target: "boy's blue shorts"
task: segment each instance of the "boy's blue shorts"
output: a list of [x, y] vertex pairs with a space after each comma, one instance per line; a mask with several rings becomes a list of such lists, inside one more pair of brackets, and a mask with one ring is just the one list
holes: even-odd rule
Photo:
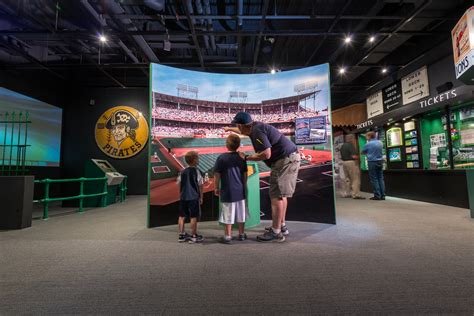
[[195, 200], [187, 200], [189, 201], [184, 200], [180, 200], [179, 207], [179, 217], [196, 218], [200, 217], [200, 206], [199, 199]]

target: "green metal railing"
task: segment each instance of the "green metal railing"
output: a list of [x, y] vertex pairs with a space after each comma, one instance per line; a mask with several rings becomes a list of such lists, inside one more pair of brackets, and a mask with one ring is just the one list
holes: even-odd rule
[[[44, 198], [39, 200], [34, 200], [33, 203], [43, 203], [43, 219], [49, 219], [49, 206], [50, 202], [73, 200], [79, 199], [79, 207], [78, 212], [83, 214], [83, 203], [85, 198], [88, 198], [101, 196], [101, 207], [107, 206], [107, 197], [108, 193], [107, 186], [107, 177], [93, 178], [86, 178], [83, 177], [75, 179], [53, 179], [35, 180], [34, 182], [38, 184], [44, 184]], [[75, 182], [80, 182], [79, 195], [67, 197], [50, 198], [49, 195], [50, 189], [50, 185], [54, 183], [72, 183]], [[103, 191], [98, 193], [84, 194], [84, 183], [93, 181], [103, 181]], [[120, 183], [119, 192], [120, 202], [122, 202], [126, 199], [127, 185], [127, 175], [125, 177], [121, 184]]]
[[1, 150], [0, 167], [0, 175], [6, 175], [10, 176], [17, 175], [23, 175], [26, 171], [26, 150], [30, 145], [27, 144], [28, 134], [28, 126], [31, 122], [29, 119], [29, 113], [21, 111], [17, 113], [14, 111], [10, 112], [0, 113], [0, 146]]

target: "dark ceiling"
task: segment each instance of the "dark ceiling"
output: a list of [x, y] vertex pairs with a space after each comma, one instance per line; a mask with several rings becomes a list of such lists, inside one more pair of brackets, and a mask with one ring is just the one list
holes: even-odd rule
[[[329, 62], [331, 66], [333, 109], [355, 102], [354, 95], [362, 92], [429, 51], [450, 40], [450, 30], [473, 1], [451, 0], [318, 0], [312, 1], [240, 0], [140, 0], [0, 0], [0, 62], [4, 69], [20, 74], [38, 76], [45, 71], [63, 80], [70, 80], [85, 86], [104, 86], [139, 87], [147, 86], [149, 62], [205, 71], [239, 73], [267, 72], [271, 69], [286, 70]], [[338, 74], [341, 66], [348, 67], [344, 75]], [[351, 36], [352, 40], [348, 45], [344, 43], [345, 36]], [[108, 39], [104, 44], [99, 39], [101, 33]], [[370, 36], [374, 36], [374, 42], [369, 42]], [[381, 72], [386, 67], [386, 73]]]

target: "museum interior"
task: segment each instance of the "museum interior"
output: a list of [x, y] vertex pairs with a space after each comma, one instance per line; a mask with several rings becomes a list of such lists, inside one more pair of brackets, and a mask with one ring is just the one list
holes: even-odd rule
[[266, 314], [474, 314], [474, 1], [459, 0], [63, 0], [1, 0], [0, 13], [0, 314], [158, 314], [163, 315]]

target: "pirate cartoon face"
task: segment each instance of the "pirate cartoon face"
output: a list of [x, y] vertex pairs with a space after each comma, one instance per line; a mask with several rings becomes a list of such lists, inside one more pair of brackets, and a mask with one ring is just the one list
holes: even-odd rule
[[124, 140], [125, 140], [129, 137], [133, 140], [135, 140], [136, 134], [135, 130], [138, 128], [138, 121], [133, 114], [126, 110], [119, 110], [114, 112], [108, 120], [106, 124], [106, 128], [110, 131], [118, 145], [120, 147]]

